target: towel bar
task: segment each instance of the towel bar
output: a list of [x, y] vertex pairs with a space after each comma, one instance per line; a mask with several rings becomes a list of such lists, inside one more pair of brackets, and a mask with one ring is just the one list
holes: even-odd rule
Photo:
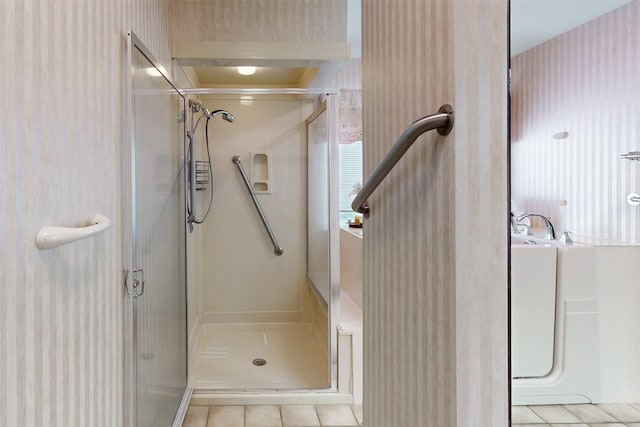
[[110, 220], [105, 216], [98, 214], [91, 221], [91, 225], [84, 227], [68, 227], [46, 226], [41, 228], [37, 234], [36, 239], [36, 244], [39, 249], [44, 250], [49, 249], [79, 240], [98, 234], [108, 229], [111, 224]]

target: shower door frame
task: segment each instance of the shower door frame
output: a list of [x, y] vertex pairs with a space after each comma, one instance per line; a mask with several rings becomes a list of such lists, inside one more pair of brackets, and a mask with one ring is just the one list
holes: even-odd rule
[[[125, 427], [137, 427], [138, 406], [137, 401], [137, 343], [138, 339], [137, 326], [137, 294], [134, 295], [135, 288], [130, 285], [133, 273], [137, 272], [139, 267], [137, 258], [136, 225], [136, 142], [134, 114], [133, 87], [133, 55], [135, 49], [146, 58], [175, 90], [175, 94], [182, 98], [183, 110], [186, 119], [186, 97], [160, 63], [133, 31], [128, 31], [126, 35], [127, 39], [125, 70], [123, 74], [126, 80], [124, 98], [124, 115], [122, 160], [123, 198], [123, 218], [122, 231], [124, 271], [123, 309], [124, 331], [123, 341], [124, 349], [124, 408], [123, 419]], [[188, 384], [188, 347], [185, 342], [185, 388], [172, 425], [174, 427], [180, 427], [186, 414], [192, 392]], [[187, 286], [186, 255], [186, 238], [187, 228], [185, 220], [183, 237], [185, 241], [184, 279], [185, 289], [185, 337], [187, 333], [188, 311], [186, 294]], [[183, 126], [182, 145], [183, 159], [186, 159], [186, 126]], [[186, 199], [182, 204], [184, 217], [186, 220]], [[187, 178], [185, 172], [182, 184], [186, 190]], [[144, 272], [141, 278], [144, 293]]]
[[[327, 114], [328, 157], [328, 207], [329, 227], [328, 231], [329, 237], [328, 247], [329, 277], [329, 299], [327, 308], [329, 335], [328, 351], [329, 369], [329, 378], [330, 390], [338, 391], [337, 373], [338, 369], [337, 349], [339, 316], [340, 312], [340, 272], [339, 207], [338, 145], [337, 138], [337, 105], [336, 94], [327, 93], [325, 98], [311, 115], [305, 120], [305, 129], [307, 137], [307, 144], [309, 144], [309, 126], [324, 113]], [[316, 296], [321, 301], [325, 300], [313, 283], [307, 270], [308, 279]], [[307, 246], [309, 246], [309, 236], [307, 236]], [[308, 190], [307, 198], [311, 197]]]

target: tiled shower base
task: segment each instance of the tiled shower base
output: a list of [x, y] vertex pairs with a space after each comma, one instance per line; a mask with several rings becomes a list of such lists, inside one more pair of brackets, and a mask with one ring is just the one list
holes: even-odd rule
[[[304, 323], [253, 324], [235, 324], [222, 323], [203, 325], [197, 357], [190, 373], [190, 386], [197, 390], [269, 390], [326, 388], [328, 383], [328, 367], [325, 348], [318, 335], [313, 333], [312, 325]], [[265, 364], [260, 365], [259, 360], [264, 360]]]

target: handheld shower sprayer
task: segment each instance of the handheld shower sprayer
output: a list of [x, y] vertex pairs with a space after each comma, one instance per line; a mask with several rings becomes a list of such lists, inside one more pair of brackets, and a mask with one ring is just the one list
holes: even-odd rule
[[202, 112], [203, 115], [199, 117], [193, 126], [191, 130], [191, 134], [195, 134], [196, 129], [200, 122], [203, 117], [206, 117], [207, 121], [213, 118], [218, 115], [222, 115], [223, 119], [232, 124], [235, 120], [235, 116], [227, 110], [222, 109], [211, 112], [203, 105], [199, 102], [193, 100], [189, 100], [189, 104], [192, 113]]
[[[193, 125], [191, 131], [186, 133], [190, 144], [188, 150], [190, 159], [189, 160], [190, 167], [189, 180], [189, 195], [187, 202], [187, 208], [188, 216], [187, 220], [191, 233], [195, 224], [201, 224], [205, 220], [209, 213], [213, 203], [214, 193], [213, 188], [214, 184], [213, 173], [209, 148], [209, 141], [208, 128], [209, 120], [220, 114], [224, 120], [230, 123], [234, 122], [235, 116], [226, 110], [215, 110], [211, 112], [202, 104], [193, 100], [189, 100], [189, 105], [192, 115], [201, 112], [202, 114]], [[206, 117], [205, 132], [206, 150], [208, 158], [210, 177], [211, 177], [210, 186], [210, 200], [207, 210], [202, 218], [198, 218], [195, 205], [196, 201], [195, 193], [196, 189], [196, 162], [195, 133], [198, 125], [204, 116]]]
[[235, 116], [229, 112], [225, 110], [214, 110], [208, 117], [209, 119], [214, 117], [218, 115], [222, 115], [222, 118], [227, 121], [231, 123], [235, 122]]

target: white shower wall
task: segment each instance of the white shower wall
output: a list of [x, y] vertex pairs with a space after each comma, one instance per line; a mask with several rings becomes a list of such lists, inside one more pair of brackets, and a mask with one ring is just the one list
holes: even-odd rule
[[[126, 31], [132, 28], [167, 68], [169, 63], [169, 1], [37, 1], [7, 0], [0, 2], [0, 56], [3, 68], [0, 86], [0, 241], [0, 426], [123, 426], [124, 418], [123, 316], [125, 300], [123, 293], [121, 162], [124, 115], [123, 89], [129, 76], [125, 73]], [[34, 241], [38, 229], [45, 225], [81, 226], [98, 212], [112, 219], [112, 228], [97, 237], [47, 251], [38, 251]]]
[[[200, 304], [202, 322], [230, 321], [234, 322], [291, 321], [303, 320], [308, 307], [308, 289], [306, 283], [306, 256], [307, 250], [306, 227], [307, 206], [306, 183], [306, 145], [304, 121], [314, 110], [313, 102], [285, 96], [261, 97], [255, 96], [251, 103], [236, 96], [203, 98], [205, 105], [211, 110], [226, 108], [236, 116], [235, 122], [231, 124], [217, 118], [209, 123], [210, 147], [214, 170], [215, 199], [212, 213], [198, 231], [203, 235], [200, 253]], [[232, 155], [239, 154], [247, 175], [251, 176], [249, 151], [268, 152], [271, 158], [271, 193], [257, 196], [276, 236], [284, 251], [283, 256], [276, 256], [272, 245], [236, 167], [231, 161]], [[202, 212], [208, 199], [208, 191], [199, 194], [200, 212]], [[197, 131], [205, 133], [203, 127]]]

